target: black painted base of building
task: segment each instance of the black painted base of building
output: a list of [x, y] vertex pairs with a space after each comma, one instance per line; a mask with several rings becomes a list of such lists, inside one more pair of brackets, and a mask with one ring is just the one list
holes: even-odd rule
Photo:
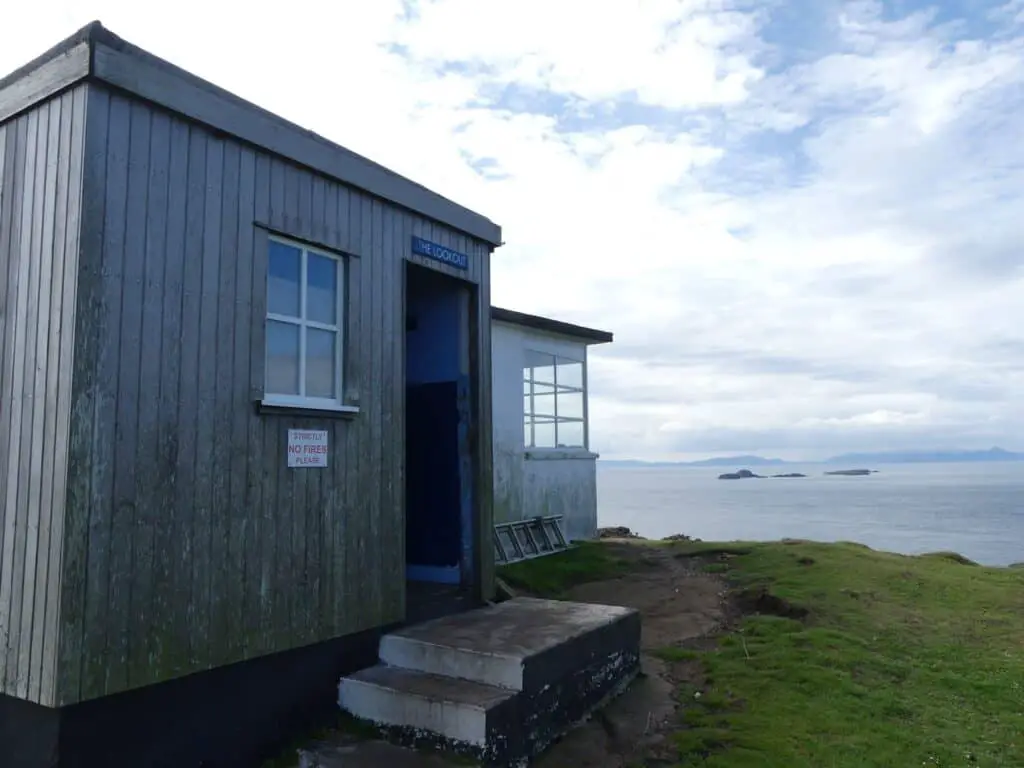
[[331, 720], [337, 711], [337, 680], [343, 675], [375, 663], [380, 632], [376, 630], [188, 676], [176, 680], [59, 709], [50, 709], [0, 695], [0, 764], [5, 768], [234, 768], [252, 768], [283, 747], [300, 732]]
[[[338, 722], [337, 689], [339, 678], [376, 663], [380, 636], [394, 627], [381, 628], [180, 678], [175, 680], [54, 710], [0, 694], [0, 768], [253, 768], [287, 747], [295, 738], [319, 726]], [[417, 622], [475, 607], [476, 602], [451, 590], [433, 590], [430, 599], [410, 603], [409, 620]]]

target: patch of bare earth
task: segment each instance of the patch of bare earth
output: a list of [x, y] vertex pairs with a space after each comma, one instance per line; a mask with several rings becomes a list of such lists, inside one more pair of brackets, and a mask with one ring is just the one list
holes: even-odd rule
[[617, 768], [632, 765], [643, 759], [671, 761], [674, 754], [664, 738], [676, 721], [678, 702], [675, 691], [682, 682], [703, 685], [703, 673], [698, 662], [666, 662], [652, 654], [667, 647], [705, 648], [729, 620], [728, 590], [722, 579], [703, 571], [701, 560], [681, 556], [669, 547], [655, 547], [624, 541], [608, 543], [619, 557], [626, 558], [639, 566], [625, 577], [577, 586], [565, 596], [570, 600], [626, 606], [639, 610], [642, 616], [642, 675], [627, 691], [559, 741], [533, 764], [542, 768]]

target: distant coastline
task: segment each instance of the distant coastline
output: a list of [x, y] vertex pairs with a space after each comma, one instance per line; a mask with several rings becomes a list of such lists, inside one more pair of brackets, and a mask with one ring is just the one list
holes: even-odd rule
[[767, 467], [846, 464], [851, 465], [937, 463], [971, 463], [1024, 461], [1024, 453], [1010, 451], [997, 447], [987, 450], [914, 451], [898, 452], [856, 453], [838, 455], [820, 461], [791, 461], [754, 455], [741, 455], [710, 458], [696, 461], [678, 462], [631, 460], [599, 460], [600, 465], [608, 467]]

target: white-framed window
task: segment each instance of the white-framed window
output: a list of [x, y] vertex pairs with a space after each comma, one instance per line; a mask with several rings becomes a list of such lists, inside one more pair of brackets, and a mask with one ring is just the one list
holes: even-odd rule
[[531, 350], [526, 350], [524, 365], [524, 443], [526, 448], [586, 448], [587, 441], [584, 361]]
[[273, 235], [269, 241], [267, 288], [266, 345], [264, 402], [268, 404], [338, 410], [349, 410], [342, 404], [346, 265], [342, 257]]

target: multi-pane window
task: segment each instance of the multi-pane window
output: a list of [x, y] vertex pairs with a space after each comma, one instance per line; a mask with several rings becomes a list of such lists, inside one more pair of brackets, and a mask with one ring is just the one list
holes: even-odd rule
[[578, 360], [527, 350], [524, 368], [524, 439], [526, 447], [543, 448], [586, 448], [584, 375], [584, 363]]
[[265, 400], [279, 404], [319, 407], [335, 407], [341, 404], [342, 380], [344, 262], [336, 256], [273, 237], [269, 242], [266, 347]]

